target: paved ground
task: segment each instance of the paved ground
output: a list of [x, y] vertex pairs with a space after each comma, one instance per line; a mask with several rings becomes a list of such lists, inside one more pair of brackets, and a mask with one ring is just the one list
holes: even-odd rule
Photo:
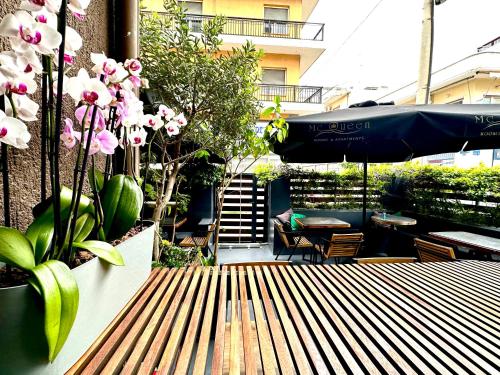
[[[272, 252], [272, 247], [268, 244], [263, 244], [258, 247], [255, 245], [249, 248], [242, 245], [238, 247], [228, 248], [223, 248], [219, 249], [218, 258], [219, 264], [239, 262], [266, 261], [275, 261], [275, 256]], [[291, 261], [295, 264], [309, 264], [309, 262], [302, 260], [302, 255], [293, 255]], [[287, 260], [290, 255], [281, 255], [278, 260]]]

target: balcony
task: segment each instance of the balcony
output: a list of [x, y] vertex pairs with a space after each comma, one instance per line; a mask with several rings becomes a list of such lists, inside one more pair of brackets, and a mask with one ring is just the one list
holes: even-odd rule
[[276, 95], [281, 98], [281, 102], [313, 104], [322, 104], [323, 87], [309, 86], [282, 85], [266, 84], [260, 84], [257, 93], [258, 99], [262, 101], [273, 101]]
[[[324, 24], [293, 21], [284, 21], [237, 17], [226, 17], [226, 22], [223, 28], [222, 34], [227, 35], [262, 37], [316, 41], [323, 41], [324, 35]], [[187, 14], [186, 17], [193, 32], [201, 32], [203, 24], [216, 17], [211, 15], [201, 15]], [[158, 12], [159, 16], [170, 17], [167, 13]], [[142, 13], [147, 14], [152, 12], [145, 11]]]

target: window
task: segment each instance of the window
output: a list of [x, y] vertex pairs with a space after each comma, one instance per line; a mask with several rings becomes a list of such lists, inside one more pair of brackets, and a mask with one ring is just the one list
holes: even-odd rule
[[274, 69], [264, 68], [262, 71], [262, 83], [266, 84], [281, 85], [285, 85], [286, 83], [286, 69]]
[[181, 6], [186, 10], [186, 18], [188, 22], [190, 29], [194, 32], [201, 32], [202, 28], [202, 18], [198, 16], [202, 14], [202, 1], [180, 1], [179, 4]]
[[265, 21], [264, 26], [264, 32], [270, 34], [288, 34], [288, 25], [287, 25], [289, 9], [288, 8], [278, 7], [264, 7], [264, 17]]
[[283, 100], [286, 95], [286, 86], [285, 88], [286, 80], [286, 69], [274, 69], [264, 68], [262, 71], [262, 83], [265, 85], [272, 85], [270, 86], [263, 86], [261, 92], [264, 97], [263, 99], [272, 101], [275, 96], [280, 96]]

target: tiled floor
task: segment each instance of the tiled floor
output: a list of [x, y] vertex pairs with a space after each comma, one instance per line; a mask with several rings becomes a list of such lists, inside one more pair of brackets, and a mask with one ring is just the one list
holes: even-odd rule
[[[219, 248], [218, 259], [219, 264], [241, 262], [264, 261], [275, 261], [275, 255], [273, 255], [271, 244], [262, 244], [259, 246], [254, 245], [249, 248], [242, 245], [238, 247], [228, 248]], [[295, 264], [308, 264], [309, 262], [302, 260], [302, 254], [298, 255], [293, 255], [291, 261]], [[278, 260], [288, 260], [289, 255], [281, 255]]]

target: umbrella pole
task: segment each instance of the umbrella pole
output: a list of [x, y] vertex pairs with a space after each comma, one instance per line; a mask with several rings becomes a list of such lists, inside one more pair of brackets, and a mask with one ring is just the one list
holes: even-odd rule
[[362, 216], [362, 220], [363, 230], [364, 228], [366, 223], [366, 219], [367, 199], [367, 161], [366, 158], [363, 164], [363, 200], [362, 205], [363, 203]]

